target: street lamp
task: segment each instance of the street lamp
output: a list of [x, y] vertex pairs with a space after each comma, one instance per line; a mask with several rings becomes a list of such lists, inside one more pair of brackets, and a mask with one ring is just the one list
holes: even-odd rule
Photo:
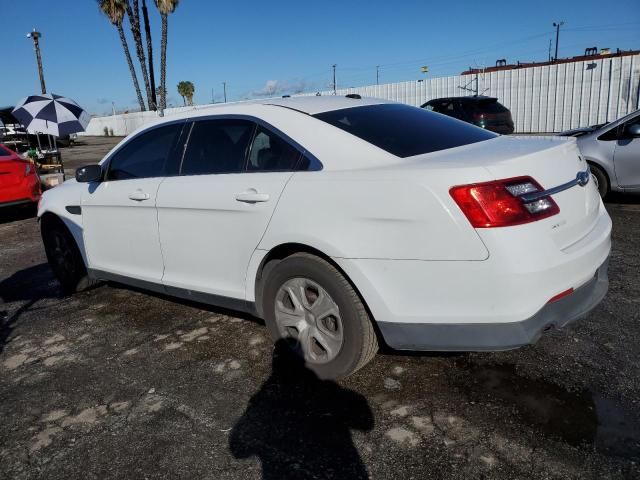
[[552, 26], [556, 28], [556, 31], [555, 54], [554, 61], [557, 61], [558, 57], [558, 49], [559, 39], [560, 27], [564, 25], [564, 21], [559, 21], [561, 22], [554, 22]]
[[41, 86], [41, 90], [42, 94], [46, 94], [46, 89], [43, 71], [41, 55], [40, 51], [39, 40], [42, 34], [34, 28], [31, 32], [27, 34], [27, 38], [31, 38], [33, 40], [37, 63], [39, 77]]

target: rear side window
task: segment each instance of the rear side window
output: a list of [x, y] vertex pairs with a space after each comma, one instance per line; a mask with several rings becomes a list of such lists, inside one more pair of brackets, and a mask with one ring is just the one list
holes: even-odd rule
[[436, 114], [425, 109], [399, 104], [383, 104], [369, 106], [355, 107], [316, 114], [315, 117], [356, 136], [390, 153], [403, 158], [447, 149], [487, 140], [496, 137], [496, 134], [446, 116]]
[[262, 127], [258, 127], [252, 145], [248, 163], [248, 171], [281, 171], [294, 170], [298, 164], [301, 154], [297, 149], [284, 140], [279, 136], [267, 130]]
[[479, 113], [490, 113], [488, 114], [497, 113], [505, 113], [509, 110], [501, 104], [495, 100], [485, 100], [476, 102], [475, 107], [475, 111]]
[[10, 155], [12, 154], [1, 145], [0, 146], [0, 157], [12, 156]]
[[109, 162], [109, 167], [107, 175], [107, 180], [122, 180], [140, 178], [160, 177], [166, 175], [167, 164], [180, 134], [183, 124], [179, 123], [156, 128], [143, 133], [131, 140], [115, 153]]
[[248, 145], [252, 138], [255, 127], [255, 123], [245, 120], [219, 119], [212, 120], [202, 120], [194, 122], [189, 138], [187, 148], [182, 162], [181, 175], [195, 175], [229, 173], [236, 173], [244, 171], [244, 166]]

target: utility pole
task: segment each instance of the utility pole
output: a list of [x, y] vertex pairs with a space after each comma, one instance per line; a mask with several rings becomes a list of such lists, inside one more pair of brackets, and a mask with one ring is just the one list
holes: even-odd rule
[[333, 94], [336, 95], [337, 95], [336, 76], [336, 64], [334, 64], [332, 65], [333, 73]]
[[548, 56], [549, 63], [552, 59], [551, 54], [552, 44], [552, 40], [550, 37], [549, 41]]
[[223, 83], [224, 100], [224, 103], [227, 103], [226, 85], [226, 81], [221, 83]]
[[215, 89], [211, 88], [211, 103], [213, 104], [215, 103], [214, 90]]
[[377, 65], [376, 68], [376, 85], [379, 85], [379, 67], [381, 66]]
[[555, 50], [555, 54], [554, 61], [557, 61], [558, 57], [558, 52], [559, 36], [560, 28], [563, 24], [564, 26], [564, 21], [561, 21], [557, 23], [555, 21], [552, 26], [556, 27], [556, 37]]
[[41, 37], [41, 33], [34, 28], [31, 32], [27, 34], [27, 38], [31, 38], [33, 40], [37, 63], [39, 77], [41, 86], [41, 90], [42, 94], [46, 94], [46, 89], [43, 70], [39, 42], [39, 38]]

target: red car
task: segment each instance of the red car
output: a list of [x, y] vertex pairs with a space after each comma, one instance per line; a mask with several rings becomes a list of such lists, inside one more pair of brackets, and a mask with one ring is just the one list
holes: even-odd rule
[[41, 194], [41, 188], [39, 178], [36, 171], [35, 165], [30, 161], [22, 159], [14, 152], [3, 145], [0, 145], [0, 207], [35, 203], [39, 201]]

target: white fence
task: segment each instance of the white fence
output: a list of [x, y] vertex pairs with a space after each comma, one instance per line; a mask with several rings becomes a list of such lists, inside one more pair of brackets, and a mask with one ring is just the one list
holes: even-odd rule
[[[477, 75], [478, 91], [482, 94], [495, 97], [511, 110], [517, 133], [534, 133], [557, 132], [572, 128], [611, 121], [640, 108], [640, 54], [585, 61], [500, 71]], [[475, 89], [476, 75], [462, 75], [336, 90], [338, 95], [356, 93], [364, 96], [382, 98], [418, 106], [433, 98], [470, 95], [466, 88]], [[142, 125], [157, 118], [156, 112], [142, 112], [129, 114], [92, 118], [86, 132], [89, 135], [103, 135], [104, 127], [112, 129], [115, 135], [125, 135]], [[193, 108], [206, 108], [207, 104], [196, 107], [183, 107], [165, 110], [168, 116]], [[323, 96], [334, 92], [324, 91]]]

